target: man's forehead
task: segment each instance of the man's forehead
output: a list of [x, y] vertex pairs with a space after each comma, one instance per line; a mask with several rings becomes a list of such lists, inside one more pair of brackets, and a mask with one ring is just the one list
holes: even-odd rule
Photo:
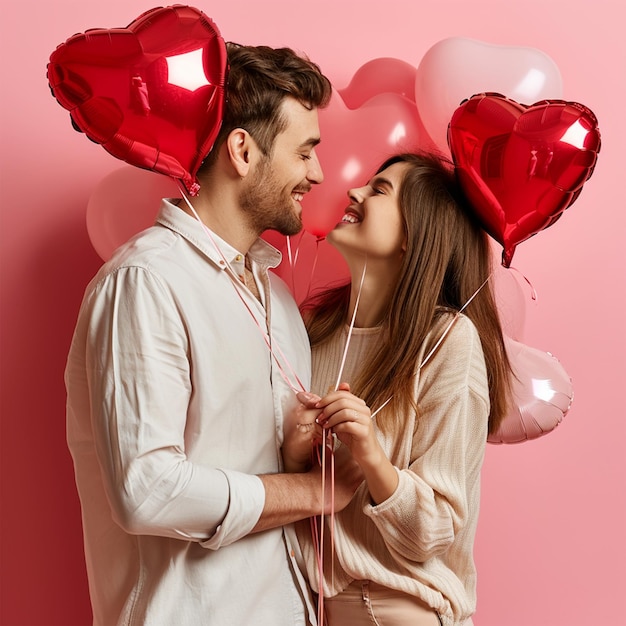
[[286, 135], [294, 139], [303, 147], [313, 147], [320, 142], [320, 135], [318, 115], [318, 111], [316, 107], [308, 108], [299, 101], [292, 97], [288, 97], [283, 101], [282, 108], [282, 112], [287, 123], [280, 135]]

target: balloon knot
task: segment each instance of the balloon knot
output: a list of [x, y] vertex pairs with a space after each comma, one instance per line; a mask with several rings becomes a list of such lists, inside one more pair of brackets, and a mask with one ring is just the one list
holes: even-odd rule
[[196, 182], [194, 182], [190, 184], [186, 183], [186, 187], [190, 195], [194, 197], [198, 195], [200, 189], [200, 185]]

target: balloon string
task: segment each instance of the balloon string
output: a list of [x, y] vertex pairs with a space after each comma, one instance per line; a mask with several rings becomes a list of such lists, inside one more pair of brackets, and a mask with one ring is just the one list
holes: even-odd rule
[[286, 238], [287, 251], [288, 255], [288, 260], [290, 268], [291, 274], [291, 290], [295, 299], [295, 263], [293, 259], [291, 247], [291, 237], [288, 235]]
[[513, 270], [518, 276], [521, 276], [528, 285], [530, 287], [532, 300], [536, 301], [537, 299], [537, 293], [534, 287], [528, 278], [521, 272], [516, 268], [511, 266], [507, 269]]
[[317, 606], [318, 622], [318, 626], [323, 626], [323, 587], [322, 583], [323, 569], [321, 564], [321, 560], [319, 555], [320, 551], [320, 528], [323, 528], [322, 519], [318, 527], [317, 516], [310, 517], [311, 533], [313, 540], [313, 545], [317, 560], [319, 585], [318, 586], [318, 602]]
[[363, 268], [353, 312], [349, 327], [343, 354], [335, 386], [335, 390], [337, 390], [341, 381], [349, 347], [354, 326], [356, 316], [358, 309], [367, 266], [367, 262], [365, 262]]
[[[451, 321], [449, 322], [444, 331], [430, 351], [420, 364], [415, 375], [420, 371], [436, 352], [447, 336], [455, 323], [459, 318], [461, 314], [488, 282], [493, 275], [492, 272], [466, 302], [455, 314]], [[390, 401], [393, 397], [392, 395], [375, 411], [371, 415], [372, 420], [380, 410], [381, 411]]]
[[318, 626], [324, 626], [324, 540], [325, 516], [324, 512], [325, 504], [326, 476], [326, 454], [329, 453], [330, 474], [329, 478], [330, 484], [330, 526], [329, 530], [331, 554], [330, 560], [331, 564], [331, 587], [334, 587], [334, 568], [335, 518], [334, 514], [335, 502], [335, 471], [334, 436], [329, 429], [323, 428], [322, 444], [321, 449], [317, 448], [318, 461], [322, 467], [321, 486], [321, 496], [322, 507], [319, 527], [315, 516], [311, 518], [311, 531], [314, 549], [316, 554], [318, 573]]
[[[241, 291], [241, 283], [234, 275], [233, 271], [214, 238], [210, 230], [203, 222], [179, 185], [179, 189], [183, 199], [194, 216], [198, 221], [224, 263], [227, 273], [236, 292], [262, 336], [277, 367], [282, 378], [294, 393], [302, 391], [306, 391], [305, 387], [277, 343], [272, 340], [271, 331], [266, 332], [258, 321], [252, 310], [246, 301]], [[282, 357], [287, 367], [295, 379], [299, 387], [292, 382], [275, 353], [272, 344], [274, 344]]]
[[325, 498], [326, 470], [326, 441], [327, 433], [324, 427], [322, 435], [321, 466], [322, 470], [321, 483], [321, 501], [320, 528], [320, 537], [318, 557], [318, 577], [319, 581], [318, 600], [318, 622], [319, 626], [323, 626], [324, 594], [323, 576], [324, 572], [323, 562], [324, 556], [324, 520]]
[[305, 299], [309, 297], [311, 290], [313, 281], [313, 277], [316, 269], [319, 256], [319, 243], [324, 239], [318, 237], [316, 240], [316, 245], [314, 258], [309, 277], [306, 295], [305, 294]]
[[331, 584], [334, 589], [334, 560], [335, 562], [334, 553], [334, 546], [335, 542], [334, 538], [335, 530], [335, 513], [334, 515], [335, 507], [335, 464], [334, 445], [331, 454], [330, 462], [331, 466], [331, 474], [330, 478], [331, 484], [331, 503], [330, 526], [330, 537], [331, 559]]
[[297, 264], [300, 251], [300, 246], [304, 235], [304, 231], [301, 231], [297, 246], [296, 245], [295, 253], [293, 261], [293, 267], [295, 270], [295, 265]]
[[300, 245], [302, 240], [303, 235], [302, 233], [298, 242], [295, 251], [294, 255], [292, 251], [291, 240], [291, 236], [286, 236], [286, 242], [288, 257], [289, 264], [291, 275], [291, 289], [293, 297], [296, 298], [295, 272], [295, 268], [297, 263], [300, 249]]
[[[334, 512], [335, 490], [335, 470], [334, 445], [328, 445], [330, 457], [330, 497], [331, 501], [330, 524], [331, 574], [331, 584], [334, 588], [334, 539], [335, 517]], [[324, 590], [323, 585], [324, 529], [324, 513], [322, 509], [320, 539], [317, 545], [318, 575], [320, 586], [318, 590], [318, 625], [323, 626], [324, 618], [323, 610], [324, 600], [323, 594]], [[367, 266], [365, 262], [360, 280], [355, 303], [337, 379], [335, 386], [335, 391], [339, 387], [345, 364], [361, 296]], [[323, 444], [321, 456], [322, 480], [322, 508], [324, 507], [326, 478], [326, 453], [327, 443], [334, 443], [332, 433], [323, 428]]]

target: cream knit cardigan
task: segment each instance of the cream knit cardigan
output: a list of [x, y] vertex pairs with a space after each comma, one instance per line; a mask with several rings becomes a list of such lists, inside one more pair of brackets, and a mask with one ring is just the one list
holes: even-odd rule
[[[399, 475], [399, 486], [391, 498], [374, 507], [364, 483], [357, 491], [348, 507], [334, 517], [334, 546], [331, 552], [328, 516], [325, 528], [324, 595], [335, 596], [353, 580], [367, 579], [416, 596], [437, 611], [445, 626], [467, 625], [476, 605], [476, 573], [472, 552], [478, 517], [480, 490], [480, 473], [486, 444], [489, 396], [486, 370], [479, 335], [468, 317], [460, 315], [436, 353], [415, 377], [415, 389], [420, 418], [412, 411], [403, 418], [401, 428], [386, 436], [376, 429], [380, 442]], [[346, 329], [334, 338], [313, 350], [312, 390], [321, 395], [335, 385], [347, 334]], [[380, 332], [378, 328], [362, 329], [354, 328], [341, 381], [351, 382], [366, 356], [378, 347]], [[312, 540], [309, 521], [297, 524], [298, 539], [302, 547], [309, 579], [314, 590], [319, 589], [317, 559]], [[448, 315], [433, 332], [438, 336], [452, 318]]]

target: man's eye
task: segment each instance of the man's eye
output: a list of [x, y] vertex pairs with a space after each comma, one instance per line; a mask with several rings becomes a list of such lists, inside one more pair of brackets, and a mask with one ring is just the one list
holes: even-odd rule
[[311, 155], [303, 154], [300, 155], [300, 156], [303, 160], [307, 161], [311, 159]]

